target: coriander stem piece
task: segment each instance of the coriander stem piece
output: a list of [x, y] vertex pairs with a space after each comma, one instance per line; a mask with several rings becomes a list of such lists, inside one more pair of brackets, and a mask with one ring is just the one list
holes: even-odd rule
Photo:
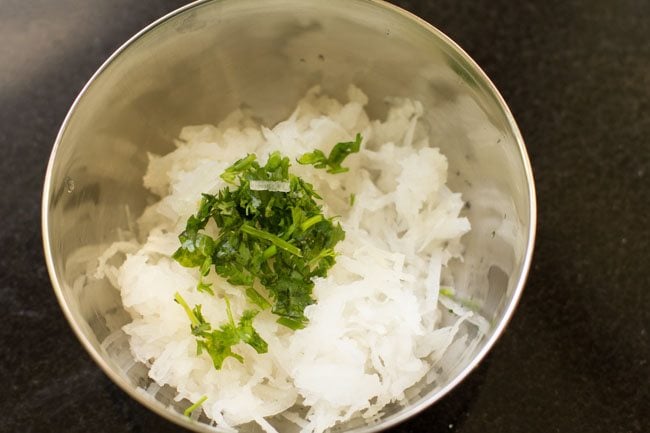
[[228, 297], [226, 296], [223, 298], [225, 299], [227, 312], [228, 318], [231, 325], [235, 326], [234, 318], [233, 317], [230, 302]]
[[323, 216], [322, 214], [320, 215], [316, 215], [308, 219], [302, 223], [300, 227], [303, 232], [307, 230], [312, 226], [323, 220]]
[[189, 417], [192, 413], [195, 410], [199, 407], [207, 400], [207, 396], [203, 395], [205, 396], [202, 397], [184, 411], [184, 416]]
[[182, 306], [190, 320], [193, 326], [197, 326], [200, 324], [197, 318], [187, 303], [177, 291], [174, 296], [175, 301], [180, 305]]
[[331, 249], [326, 249], [322, 251], [319, 254], [311, 260], [309, 261], [308, 265], [310, 268], [314, 266], [323, 258], [329, 256], [334, 256], [335, 254], [333, 250]]
[[257, 229], [245, 223], [241, 225], [241, 231], [255, 237], [261, 238], [271, 242], [278, 247], [283, 249], [288, 252], [299, 257], [303, 257], [302, 256], [300, 249], [291, 244], [277, 236], [265, 231]]
[[252, 287], [248, 287], [246, 290], [246, 294], [249, 300], [262, 309], [266, 309], [271, 308], [271, 304], [256, 290]]

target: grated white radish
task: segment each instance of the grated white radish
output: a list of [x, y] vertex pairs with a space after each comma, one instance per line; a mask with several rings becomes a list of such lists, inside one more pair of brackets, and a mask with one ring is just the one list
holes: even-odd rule
[[[134, 358], [150, 367], [149, 376], [159, 385], [170, 385], [178, 391], [177, 399], [195, 400], [208, 396], [202, 408], [206, 416], [225, 428], [256, 421], [265, 432], [277, 431], [266, 418], [280, 413], [306, 433], [319, 432], [356, 415], [375, 419], [386, 404], [402, 400], [407, 389], [422, 380], [435, 381], [434, 372], [449, 349], [459, 352], [451, 359], [446, 359], [443, 368], [455, 369], [467, 354], [463, 349], [476, 346], [488, 329], [486, 320], [452, 300], [439, 297], [441, 270], [451, 258], [460, 258], [460, 237], [471, 228], [467, 219], [458, 215], [464, 204], [460, 196], [446, 188], [447, 160], [417, 128], [424, 109], [418, 101], [392, 98], [386, 121], [370, 120], [363, 107], [369, 102], [361, 90], [351, 85], [345, 105], [322, 94], [317, 86], [309, 91], [289, 118], [270, 129], [258, 124], [248, 111], [236, 110], [217, 126], [188, 126], [181, 131], [176, 150], [165, 156], [152, 155], [143, 184], [162, 199], [148, 208], [138, 222], [139, 232], [145, 234], [144, 242], [117, 242], [102, 255], [95, 277], [108, 277], [120, 290], [124, 306], [134, 319], [125, 328]], [[256, 153], [263, 162], [271, 151], [278, 150], [292, 159], [318, 148], [327, 153], [335, 142], [352, 140], [358, 131], [363, 135], [362, 151], [347, 158], [348, 173], [333, 175], [309, 166], [293, 165], [291, 171], [311, 182], [322, 197], [326, 215], [338, 215], [347, 237], [336, 247], [340, 255], [327, 277], [316, 281], [314, 294], [318, 302], [305, 310], [310, 322], [305, 329], [295, 332], [278, 325], [270, 312], [261, 312], [254, 324], [269, 346], [268, 354], [259, 354], [244, 344], [234, 349], [246, 358], [243, 364], [228, 358], [222, 370], [216, 371], [207, 355], [198, 356], [185, 312], [172, 300], [177, 290], [190, 305], [201, 304], [206, 319], [215, 325], [226, 321], [223, 295], [228, 295], [237, 316], [248, 306], [242, 292], [213, 273], [207, 278], [218, 291], [215, 297], [195, 291], [199, 271], [182, 267], [169, 257], [178, 245], [177, 235], [196, 208], [201, 192], [213, 193], [226, 186], [218, 174], [246, 153]], [[459, 316], [456, 323], [442, 327], [439, 302]], [[474, 339], [456, 336], [464, 321], [477, 325]], [[267, 182], [254, 188], [283, 191], [287, 185]], [[298, 404], [309, 407], [305, 419], [290, 409]], [[112, 257], [122, 252], [127, 258], [117, 267]]]

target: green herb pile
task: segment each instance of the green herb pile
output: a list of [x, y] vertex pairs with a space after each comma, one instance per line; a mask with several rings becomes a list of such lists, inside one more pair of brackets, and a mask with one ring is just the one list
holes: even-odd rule
[[[277, 152], [270, 154], [265, 165], [260, 165], [255, 154], [249, 154], [225, 170], [221, 177], [230, 186], [222, 189], [215, 195], [203, 194], [197, 213], [188, 219], [185, 229], [179, 236], [181, 245], [172, 257], [185, 267], [199, 268], [201, 277], [197, 289], [214, 295], [213, 287], [203, 279], [213, 270], [233, 285], [241, 286], [250, 302], [263, 310], [268, 308], [279, 317], [277, 322], [294, 330], [304, 327], [308, 321], [304, 314], [305, 307], [315, 302], [312, 296], [314, 277], [324, 277], [335, 262], [335, 246], [346, 234], [334, 218], [327, 218], [316, 200], [322, 199], [310, 184], [289, 172], [290, 160]], [[200, 304], [192, 310], [178, 294], [175, 299], [185, 310], [191, 322], [192, 333], [197, 339], [197, 353], [207, 352], [212, 358], [215, 368], [220, 369], [225, 359], [230, 356], [243, 362], [243, 358], [230, 350], [238, 342], [249, 344], [259, 353], [267, 352], [267, 344], [254, 329], [252, 323], [257, 310], [246, 310], [236, 325], [227, 299], [228, 322], [215, 331], [202, 317]], [[300, 156], [297, 162], [325, 169], [330, 173], [340, 173], [348, 171], [340, 165], [348, 155], [359, 151], [362, 138], [358, 133], [354, 141], [335, 144], [328, 157], [320, 149]], [[214, 221], [219, 230], [215, 239], [204, 231], [210, 219]]]

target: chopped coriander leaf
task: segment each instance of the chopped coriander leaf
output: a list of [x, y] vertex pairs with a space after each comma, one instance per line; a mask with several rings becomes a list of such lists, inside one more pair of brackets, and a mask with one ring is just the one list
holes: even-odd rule
[[252, 323], [254, 318], [258, 313], [258, 311], [250, 310], [246, 310], [243, 314], [239, 321], [237, 329], [240, 340], [251, 346], [258, 353], [266, 353], [268, 350], [268, 345], [255, 330]]
[[228, 298], [225, 298], [228, 322], [216, 330], [212, 330], [211, 324], [202, 316], [201, 305], [196, 305], [192, 310], [179, 293], [176, 293], [174, 299], [182, 306], [191, 321], [191, 331], [197, 340], [197, 356], [205, 352], [210, 356], [216, 369], [221, 369], [226, 358], [232, 357], [243, 363], [241, 355], [233, 352], [232, 347], [241, 342], [248, 344], [259, 353], [267, 353], [268, 345], [255, 330], [252, 321], [259, 312], [252, 310], [245, 310], [237, 325], [235, 323]]
[[297, 159], [297, 162], [304, 165], [313, 165], [317, 168], [327, 168], [328, 164], [328, 159], [322, 151], [317, 149], [312, 152], [304, 154]]
[[212, 288], [212, 284], [211, 283], [207, 283], [201, 278], [197, 286], [197, 290], [201, 292], [207, 293], [214, 296], [214, 292]]
[[241, 159], [234, 163], [232, 166], [225, 170], [221, 177], [225, 181], [230, 184], [234, 184], [238, 174], [239, 174], [248, 169], [253, 163], [256, 159], [256, 154], [250, 154], [246, 157]]
[[328, 162], [331, 168], [328, 172], [333, 173], [347, 172], [348, 168], [341, 167], [341, 163], [352, 153], [359, 152], [362, 139], [361, 133], [357, 133], [354, 141], [350, 142], [343, 142], [336, 144], [330, 153], [328, 160]]
[[304, 154], [297, 159], [297, 162], [304, 165], [312, 165], [316, 168], [326, 168], [328, 173], [336, 174], [346, 172], [350, 169], [340, 166], [343, 162], [350, 154], [358, 152], [360, 149], [362, 138], [361, 134], [357, 133], [354, 141], [350, 142], [340, 142], [335, 145], [330, 152], [329, 156], [326, 157], [322, 151], [317, 149], [312, 152]]
[[184, 411], [184, 416], [189, 417], [191, 416], [192, 412], [196, 410], [199, 407], [207, 400], [207, 396], [202, 396], [200, 399], [190, 406]]
[[283, 318], [278, 319], [277, 323], [278, 323], [293, 330], [297, 330], [303, 328], [305, 324], [301, 321], [292, 319], [285, 317], [281, 317]]

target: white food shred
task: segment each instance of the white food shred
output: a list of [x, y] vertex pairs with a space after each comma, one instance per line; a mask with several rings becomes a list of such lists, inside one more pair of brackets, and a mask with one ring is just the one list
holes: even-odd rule
[[250, 180], [250, 189], [253, 191], [263, 191], [286, 192], [290, 192], [290, 186], [289, 182], [274, 181]]
[[[307, 433], [320, 433], [337, 423], [359, 415], [369, 420], [377, 418], [386, 404], [404, 399], [406, 390], [421, 381], [436, 381], [438, 369], [457, 369], [488, 331], [488, 321], [457, 303], [439, 296], [442, 271], [451, 258], [460, 258], [460, 237], [470, 229], [469, 220], [458, 215], [464, 204], [460, 196], [446, 188], [447, 160], [437, 149], [428, 146], [428, 140], [416, 126], [424, 111], [421, 103], [407, 99], [392, 99], [386, 120], [370, 120], [364, 109], [369, 100], [360, 89], [350, 86], [347, 104], [320, 94], [319, 87], [312, 88], [299, 103], [290, 118], [270, 128], [258, 124], [250, 114], [238, 109], [217, 126], [202, 125], [183, 128], [175, 150], [164, 156], [152, 155], [143, 184], [162, 199], [148, 208], [137, 223], [144, 243], [118, 242], [104, 253], [96, 277], [107, 276], [121, 291], [122, 301], [134, 320], [124, 327], [135, 360], [150, 366], [149, 375], [159, 386], [168, 385], [178, 390], [177, 400], [197, 401], [202, 396], [208, 396], [202, 407], [205, 415], [225, 429], [254, 421], [266, 432], [276, 432], [273, 416], [281, 414]], [[249, 306], [241, 291], [213, 273], [206, 278], [217, 290], [217, 297], [197, 292], [198, 270], [182, 267], [169, 257], [178, 245], [177, 235], [196, 208], [201, 192], [214, 193], [227, 186], [218, 174], [247, 153], [256, 153], [262, 163], [272, 151], [279, 151], [293, 161], [302, 154], [319, 149], [327, 154], [338, 141], [352, 141], [359, 131], [363, 136], [362, 151], [348, 157], [344, 164], [350, 171], [337, 175], [294, 163], [291, 170], [315, 186], [327, 215], [338, 215], [347, 237], [337, 245], [337, 263], [326, 277], [315, 281], [314, 295], [318, 302], [305, 310], [310, 324], [295, 333], [277, 324], [271, 312], [261, 312], [254, 325], [270, 347], [263, 355], [242, 344], [233, 348], [246, 359], [242, 364], [229, 357], [217, 372], [206, 354], [198, 356], [186, 314], [173, 300], [176, 291], [191, 305], [202, 304], [204, 317], [216, 326], [227, 320], [223, 296], [227, 294], [236, 316]], [[288, 182], [251, 181], [252, 190], [289, 191]], [[471, 339], [458, 329], [475, 324]], [[442, 315], [456, 314], [455, 322], [441, 323]], [[121, 265], [114, 265], [116, 255], [127, 256]]]

